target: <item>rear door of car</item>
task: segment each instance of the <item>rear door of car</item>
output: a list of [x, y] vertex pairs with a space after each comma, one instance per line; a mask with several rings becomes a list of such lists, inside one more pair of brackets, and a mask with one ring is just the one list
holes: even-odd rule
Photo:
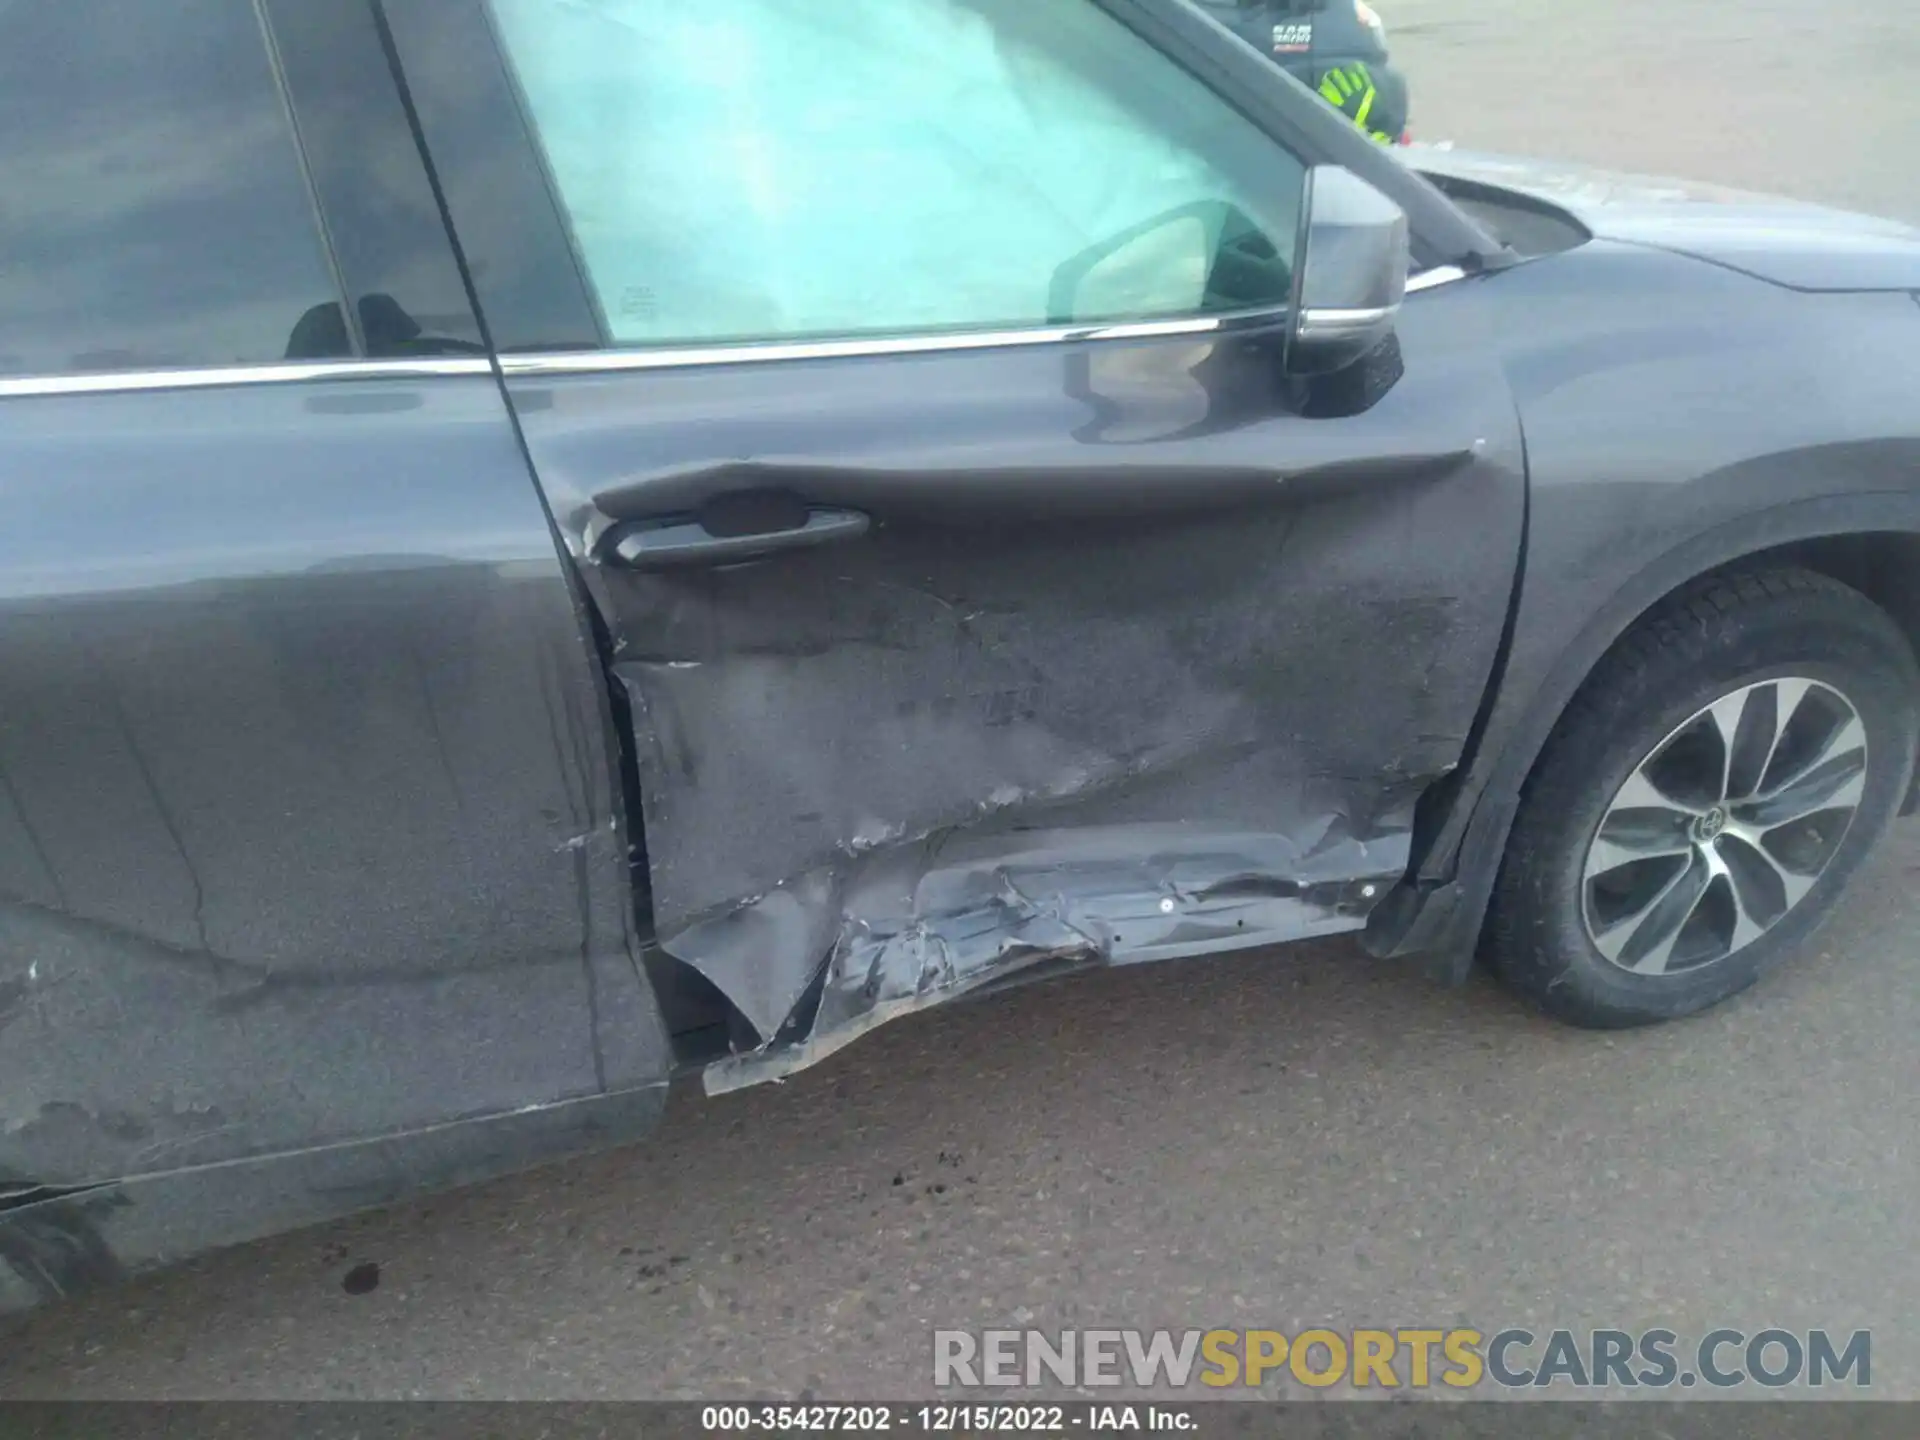
[[1517, 426], [1469, 284], [1417, 287], [1392, 345], [1340, 376], [1290, 376], [1285, 352], [1306, 167], [1333, 156], [1386, 165], [1311, 98], [1194, 16], [1092, 0], [700, 0], [385, 0], [384, 9], [539, 481], [609, 633], [632, 724], [658, 938], [737, 1006], [765, 1051], [709, 1074], [710, 1085], [783, 1072], [887, 1017], [1048, 962], [1168, 958], [1356, 928], [1407, 863], [1418, 797], [1459, 760], [1494, 664], [1521, 543], [1524, 485]]
[[[484, 345], [369, 6], [194, 0], [155, 6], [0, 4], [0, 640], [0, 1199], [407, 1134], [623, 1092], [659, 1097], [666, 1044], [636, 963], [626, 853], [598, 658]], [[531, 1160], [537, 1149], [485, 1142], [474, 1165], [450, 1129], [436, 1130], [445, 1168], [431, 1177], [383, 1161], [363, 1185], [231, 1186], [232, 1204], [161, 1219], [121, 1196], [96, 1208], [108, 1237], [55, 1248], [135, 1264], [392, 1196], [413, 1183]], [[23, 1269], [73, 1281], [42, 1256]]]

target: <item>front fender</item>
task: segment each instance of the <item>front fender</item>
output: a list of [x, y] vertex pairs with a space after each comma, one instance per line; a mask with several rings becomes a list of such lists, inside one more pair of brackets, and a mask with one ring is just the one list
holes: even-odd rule
[[1589, 674], [1640, 616], [1696, 578], [1802, 543], [1855, 535], [1899, 533], [1920, 538], [1920, 492], [1880, 492], [1784, 506], [1693, 539], [1637, 573], [1571, 642], [1561, 662], [1536, 682], [1523, 700], [1511, 681], [1497, 704], [1504, 712], [1499, 746], [1465, 771], [1463, 781], [1429, 818], [1432, 834], [1416, 870], [1375, 909], [1363, 939], [1369, 951], [1379, 957], [1430, 955], [1432, 970], [1458, 983], [1468, 972], [1524, 784], [1559, 719]]
[[1476, 743], [1457, 774], [1428, 798], [1409, 876], [1375, 913], [1366, 942], [1376, 955], [1431, 954], [1435, 968], [1457, 979], [1467, 971], [1523, 784], [1568, 702], [1619, 637], [1653, 606], [1700, 575], [1804, 542], [1870, 533], [1920, 535], [1920, 425], [1908, 380], [1920, 333], [1906, 297], [1796, 295], [1702, 263], [1631, 247], [1598, 244], [1488, 278], [1511, 340], [1507, 360], [1526, 435], [1530, 492], [1529, 540], [1512, 637]]

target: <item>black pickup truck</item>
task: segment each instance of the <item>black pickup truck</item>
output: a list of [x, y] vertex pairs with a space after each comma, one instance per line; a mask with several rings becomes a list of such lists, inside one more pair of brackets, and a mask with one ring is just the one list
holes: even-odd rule
[[1409, 117], [1409, 93], [1406, 78], [1390, 65], [1384, 22], [1368, 0], [1197, 0], [1202, 9], [1351, 118], [1378, 141], [1395, 144], [1406, 136]]

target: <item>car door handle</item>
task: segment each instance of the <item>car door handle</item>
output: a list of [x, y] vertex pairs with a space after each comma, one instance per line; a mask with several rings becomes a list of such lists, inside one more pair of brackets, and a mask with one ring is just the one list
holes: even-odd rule
[[862, 536], [871, 528], [868, 515], [845, 509], [812, 508], [798, 524], [741, 533], [714, 534], [698, 517], [678, 517], [663, 521], [637, 522], [615, 531], [606, 554], [626, 569], [647, 570], [731, 564]]

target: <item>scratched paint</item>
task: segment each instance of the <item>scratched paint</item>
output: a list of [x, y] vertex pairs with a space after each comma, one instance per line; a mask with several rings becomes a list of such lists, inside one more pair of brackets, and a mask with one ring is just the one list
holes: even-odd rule
[[[1511, 564], [1461, 565], [1461, 554], [1517, 557], [1523, 504], [1517, 425], [1490, 353], [1437, 294], [1356, 411], [1323, 385], [1289, 387], [1272, 342], [1168, 342], [646, 374], [516, 382], [513, 394], [542, 483], [614, 642], [613, 669], [629, 700], [655, 931], [662, 950], [708, 978], [747, 1020], [755, 1039], [706, 1076], [714, 1089], [775, 1077], [819, 1058], [880, 1021], [1040, 967], [1167, 959], [1357, 928], [1406, 868], [1419, 795], [1460, 761], [1513, 593]], [[621, 527], [689, 514], [742, 493], [778, 492], [872, 517], [861, 539], [752, 564], [662, 572], [625, 569], [616, 554]]]

